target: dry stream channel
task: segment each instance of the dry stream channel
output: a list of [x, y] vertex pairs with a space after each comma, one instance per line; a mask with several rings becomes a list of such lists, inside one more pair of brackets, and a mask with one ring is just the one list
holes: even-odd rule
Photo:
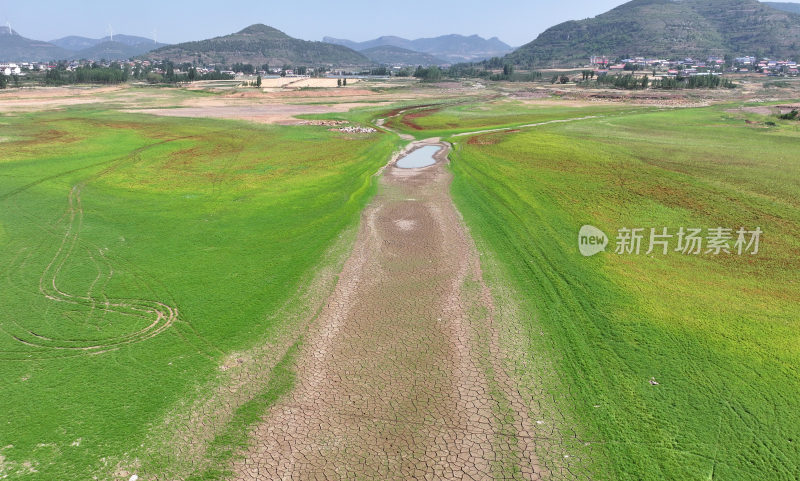
[[492, 296], [483, 282], [479, 255], [448, 192], [452, 176], [447, 166], [450, 145], [434, 139], [412, 143], [383, 170], [378, 194], [363, 212], [359, 233], [336, 287], [306, 337], [298, 359], [296, 385], [291, 393], [271, 408], [252, 433], [253, 443], [234, 467], [239, 480], [428, 479], [538, 479], [542, 474], [536, 458], [527, 407], [511, 379], [505, 373], [492, 320]]

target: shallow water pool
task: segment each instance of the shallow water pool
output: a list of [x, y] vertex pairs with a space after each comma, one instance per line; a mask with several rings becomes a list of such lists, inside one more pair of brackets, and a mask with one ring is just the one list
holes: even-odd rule
[[406, 169], [427, 167], [436, 163], [434, 156], [443, 147], [439, 146], [425, 146], [414, 151], [396, 162], [397, 167]]

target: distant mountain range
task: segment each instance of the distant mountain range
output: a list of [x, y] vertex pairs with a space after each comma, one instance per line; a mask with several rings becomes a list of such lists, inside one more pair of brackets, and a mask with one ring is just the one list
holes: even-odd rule
[[131, 45], [116, 40], [118, 36], [114, 35], [114, 41], [104, 41], [95, 45], [76, 52], [72, 55], [71, 59], [77, 59], [98, 60], [102, 59], [109, 60], [126, 60], [146, 53], [154, 49], [164, 45], [164, 44], [144, 43], [146, 44]]
[[25, 38], [9, 27], [0, 27], [0, 61], [46, 61], [72, 59], [102, 60], [121, 60], [133, 57], [203, 64], [231, 65], [235, 63], [282, 65], [354, 67], [379, 64], [398, 65], [435, 65], [478, 61], [493, 57], [505, 57], [506, 61], [522, 66], [584, 65], [593, 54], [614, 57], [642, 56], [670, 58], [733, 54], [791, 58], [800, 57], [800, 4], [785, 2], [760, 2], [756, 0], [632, 0], [594, 18], [565, 22], [548, 29], [531, 42], [512, 52], [512, 47], [495, 37], [488, 39], [477, 36], [450, 35], [412, 40], [393, 36], [385, 36], [363, 42], [325, 37], [323, 43], [297, 39], [269, 26], [257, 24], [230, 35], [173, 45], [158, 44], [147, 38], [123, 35], [98, 39], [75, 36], [66, 37], [47, 42]]
[[586, 63], [591, 55], [607, 55], [611, 57], [646, 56], [672, 58], [677, 57], [733, 54], [778, 57], [792, 57], [800, 54], [800, 15], [779, 10], [755, 0], [633, 0], [596, 17], [584, 20], [566, 22], [548, 29], [531, 42], [506, 57], [515, 64], [543, 66], [553, 63], [577, 65]]
[[100, 39], [72, 36], [46, 42], [24, 38], [12, 29], [5, 27], [0, 27], [0, 60], [13, 61], [46, 61], [80, 59], [93, 60], [125, 60], [142, 54], [165, 45], [156, 43], [152, 40], [141, 37], [125, 35], [114, 35], [113, 41], [108, 37]]
[[293, 38], [278, 30], [262, 24], [256, 24], [234, 34], [214, 38], [200, 41], [188, 42], [161, 48], [148, 53], [144, 57], [155, 60], [170, 60], [176, 63], [193, 62], [204, 64], [217, 64], [230, 65], [237, 62], [248, 63], [258, 66], [265, 64], [276, 66], [288, 65], [319, 66], [325, 65], [336, 66], [365, 66], [374, 63], [365, 56], [349, 48], [328, 43], [307, 41]]
[[38, 62], [69, 58], [70, 52], [54, 45], [46, 42], [25, 38], [9, 27], [0, 27], [0, 61], [36, 61]]
[[393, 46], [377, 46], [360, 51], [361, 53], [374, 62], [382, 65], [399, 66], [421, 66], [442, 65], [447, 63], [447, 62], [432, 55], [424, 53]]
[[357, 51], [363, 51], [377, 47], [389, 46], [402, 48], [408, 50], [428, 54], [441, 59], [448, 63], [471, 62], [487, 59], [493, 57], [502, 57], [514, 49], [496, 37], [485, 39], [477, 35], [467, 36], [453, 34], [431, 38], [424, 38], [413, 40], [392, 36], [384, 36], [376, 39], [363, 42], [357, 42], [329, 37], [323, 37], [324, 42], [345, 46]]
[[110, 42], [118, 43], [143, 50], [135, 55], [168, 45], [164, 43], [156, 43], [153, 39], [131, 35], [114, 35], [114, 38], [109, 37], [97, 38], [79, 37], [74, 35], [72, 36], [50, 40], [50, 43], [65, 50], [69, 50], [76, 52], [89, 49], [97, 46], [103, 43]]

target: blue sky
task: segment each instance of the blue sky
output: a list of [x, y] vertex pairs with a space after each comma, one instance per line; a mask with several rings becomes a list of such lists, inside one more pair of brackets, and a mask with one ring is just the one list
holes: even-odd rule
[[160, 41], [171, 43], [208, 38], [234, 32], [254, 23], [265, 23], [298, 38], [320, 41], [325, 35], [361, 41], [384, 35], [396, 35], [408, 38], [426, 37], [452, 33], [480, 35], [486, 37], [496, 36], [515, 47], [532, 40], [546, 28], [566, 20], [590, 17], [622, 4], [624, 0], [518, 0], [511, 1], [435, 0], [243, 0], [141, 0], [129, 1], [107, 0], [38, 0], [34, 2], [0, 0], [0, 23], [10, 22], [12, 27], [22, 35], [33, 39], [50, 40], [68, 35], [79, 35], [99, 38], [106, 35], [109, 23], [115, 32], [152, 37], [155, 30]]

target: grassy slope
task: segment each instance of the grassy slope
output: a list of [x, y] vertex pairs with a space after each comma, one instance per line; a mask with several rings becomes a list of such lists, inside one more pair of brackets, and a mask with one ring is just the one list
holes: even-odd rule
[[[2, 117], [4, 135], [13, 140], [0, 143], [0, 270], [3, 295], [0, 319], [0, 374], [3, 395], [0, 399], [0, 476], [24, 474], [27, 461], [38, 471], [38, 479], [82, 479], [96, 472], [102, 458], [119, 456], [135, 447], [153, 421], [216, 372], [224, 355], [268, 338], [275, 326], [266, 321], [297, 290], [299, 281], [312, 270], [343, 229], [353, 225], [374, 187], [372, 175], [396, 146], [391, 136], [378, 134], [354, 139], [319, 128], [264, 127], [221, 121], [164, 119], [87, 110]], [[79, 241], [56, 280], [60, 289], [83, 296], [91, 287], [95, 297], [152, 299], [180, 308], [179, 322], [159, 336], [103, 354], [62, 358], [64, 350], [32, 348], [16, 341], [11, 335], [62, 337], [61, 344], [107, 336], [122, 336], [147, 321], [48, 300], [39, 291], [39, 278], [55, 254], [68, 226], [64, 219], [69, 189], [82, 182], [83, 221]], [[99, 276], [93, 264], [102, 249], [113, 273], [110, 279], [106, 270]]]
[[570, 105], [558, 105], [557, 101], [542, 100], [540, 104], [532, 105], [517, 101], [507, 101], [488, 103], [467, 103], [451, 102], [409, 111], [388, 121], [386, 126], [414, 136], [419, 139], [434, 137], [445, 137], [462, 132], [500, 128], [512, 128], [527, 124], [584, 117], [592, 115], [597, 116], [612, 115], [631, 110], [631, 107], [622, 105], [596, 105], [589, 109]]
[[[644, 114], [543, 127], [514, 134], [492, 134], [479, 138], [484, 145], [468, 145], [462, 137], [452, 157], [455, 176], [452, 194], [479, 244], [492, 251], [507, 282], [517, 290], [533, 353], [552, 356], [563, 388], [553, 395], [580, 425], [579, 437], [598, 441], [594, 469], [611, 479], [791, 479], [800, 469], [799, 335], [800, 289], [797, 278], [800, 218], [800, 168], [795, 153], [800, 132], [788, 122], [775, 129], [753, 129], [715, 108]], [[760, 226], [766, 231], [761, 254], [755, 257], [618, 256], [607, 253], [585, 260], [576, 249], [578, 227], [587, 223], [603, 228], [612, 238], [619, 227]], [[647, 382], [652, 376], [661, 383], [655, 387]]]

